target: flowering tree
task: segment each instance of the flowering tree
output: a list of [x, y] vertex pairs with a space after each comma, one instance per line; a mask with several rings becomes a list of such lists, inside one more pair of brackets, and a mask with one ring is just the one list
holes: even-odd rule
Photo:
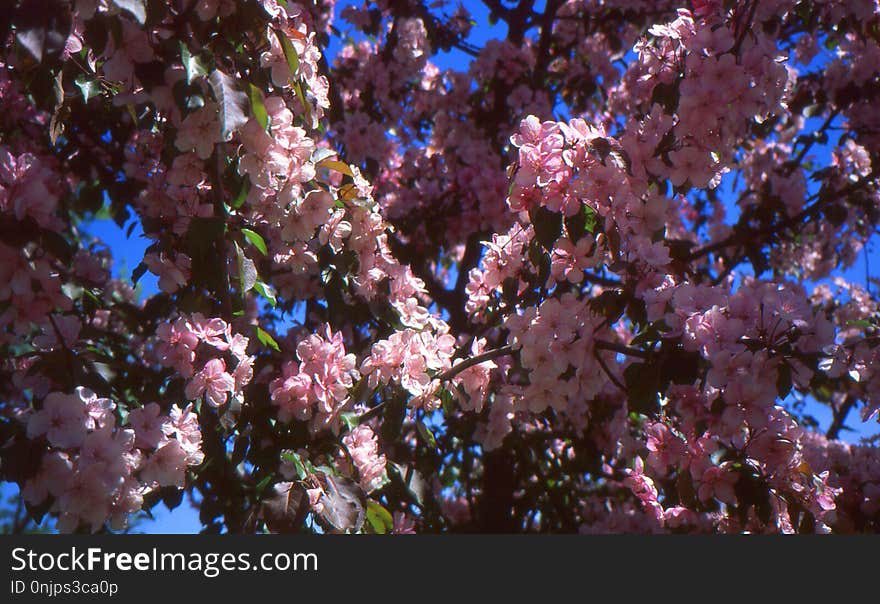
[[[31, 518], [52, 514], [63, 531], [121, 530], [137, 512], [192, 496], [206, 532], [303, 531], [384, 532], [872, 532], [880, 529], [880, 456], [874, 444], [838, 441], [852, 414], [871, 420], [880, 409], [880, 307], [871, 288], [843, 279], [880, 221], [880, 7], [875, 0], [484, 1], [498, 38], [476, 44], [477, 25], [466, 8], [446, 1], [388, 0], [336, 7], [332, 1], [250, 0], [12, 0], [0, 19], [0, 474], [19, 484]], [[111, 252], [86, 235], [83, 226], [99, 212], [142, 227], [151, 245], [129, 279], [110, 278]], [[149, 270], [162, 291], [141, 300], [133, 286]], [[830, 407], [833, 422], [823, 434], [805, 402]], [[459, 70], [437, 67], [448, 56], [458, 57]], [[330, 64], [325, 49], [332, 39], [340, 49]]]

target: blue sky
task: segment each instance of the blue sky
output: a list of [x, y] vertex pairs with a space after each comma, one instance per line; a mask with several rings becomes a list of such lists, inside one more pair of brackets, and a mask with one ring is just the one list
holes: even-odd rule
[[[142, 259], [144, 251], [150, 242], [144, 237], [140, 225], [136, 223], [130, 236], [125, 235], [128, 224], [121, 228], [110, 220], [96, 220], [85, 226], [86, 232], [100, 240], [112, 252], [114, 259], [113, 276], [129, 276]], [[201, 527], [198, 516], [198, 511], [187, 498], [183, 503], [171, 513], [162, 503], [153, 508], [154, 519], [140, 519], [135, 526], [132, 532], [163, 533], [196, 533]], [[488, 23], [488, 12], [482, 2], [466, 1], [464, 5], [469, 9], [478, 25], [472, 31], [469, 42], [480, 47], [486, 40], [505, 36], [505, 27], [500, 23], [490, 27]], [[876, 238], [869, 243], [868, 253], [860, 255], [855, 264], [843, 274], [844, 278], [859, 283], [866, 283], [866, 267], [870, 265], [875, 275], [880, 264]], [[434, 62], [441, 68], [461, 68], [471, 59], [459, 51], [452, 51], [435, 57]], [[852, 413], [850, 424], [858, 429], [854, 432], [843, 432], [842, 438], [854, 442], [877, 431], [875, 422], [862, 425]], [[808, 408], [823, 428], [827, 428], [831, 420], [830, 410], [824, 405], [813, 404]], [[139, 281], [140, 295], [149, 296], [158, 291], [156, 277], [148, 272]], [[4, 500], [17, 493], [17, 485], [3, 482], [0, 492]], [[813, 154], [818, 162], [825, 162], [829, 157], [828, 148], [816, 147]], [[334, 41], [326, 51], [331, 61], [339, 49], [339, 41]], [[341, 2], [336, 6], [339, 11], [353, 2]], [[337, 18], [336, 24], [344, 29], [346, 24]], [[538, 2], [535, 9], [540, 10], [544, 2]], [[736, 215], [734, 208], [730, 208], [732, 216]]]

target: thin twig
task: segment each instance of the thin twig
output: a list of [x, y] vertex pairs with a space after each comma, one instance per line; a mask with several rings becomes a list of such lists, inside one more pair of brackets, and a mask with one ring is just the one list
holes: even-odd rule
[[594, 350], [594, 357], [597, 361], [608, 377], [618, 388], [624, 392], [628, 392], [626, 388], [614, 375], [604, 360], [598, 352], [598, 350]]
[[690, 253], [684, 260], [689, 262], [706, 255], [733, 245], [741, 245], [750, 238], [757, 238], [767, 235], [773, 235], [777, 232], [800, 223], [803, 219], [808, 219], [819, 212], [827, 201], [838, 198], [855, 191], [871, 182], [877, 174], [876, 170], [863, 179], [845, 186], [833, 194], [823, 197], [821, 191], [807, 198], [807, 202], [814, 202], [799, 213], [767, 227], [750, 231], [741, 228], [737, 230], [734, 226], [734, 233], [722, 240], [704, 246]]
[[626, 355], [644, 359], [648, 358], [648, 352], [641, 349], [618, 343], [601, 340], [594, 340], [595, 349], [611, 351]]

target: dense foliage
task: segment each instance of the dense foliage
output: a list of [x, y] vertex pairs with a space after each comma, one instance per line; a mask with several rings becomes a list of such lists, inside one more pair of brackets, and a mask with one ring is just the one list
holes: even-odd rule
[[[880, 217], [880, 7], [875, 0], [488, 1], [468, 8], [447, 1], [387, 0], [342, 6], [322, 0], [7, 0], [0, 26], [0, 474], [19, 484], [31, 518], [52, 514], [63, 531], [121, 530], [140, 510], [179, 505], [185, 493], [198, 503], [205, 532], [304, 531], [397, 532], [872, 532], [880, 528], [880, 457], [873, 443], [846, 444], [838, 436], [857, 412], [867, 421], [880, 410], [880, 307], [871, 286], [842, 279], [874, 234]], [[129, 279], [111, 278], [112, 251], [85, 235], [90, 220], [103, 215], [143, 230], [151, 245]], [[826, 404], [834, 418], [824, 434], [807, 411]], [[161, 290], [145, 298], [133, 287], [149, 271]], [[493, 24], [474, 22], [470, 8]]]

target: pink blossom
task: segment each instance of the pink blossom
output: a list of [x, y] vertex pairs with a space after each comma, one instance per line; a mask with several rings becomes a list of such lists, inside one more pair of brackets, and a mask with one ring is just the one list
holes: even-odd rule
[[45, 435], [51, 444], [60, 448], [79, 447], [85, 439], [88, 422], [88, 416], [86, 406], [82, 398], [76, 394], [65, 394], [58, 392], [52, 392], [44, 399], [42, 408], [30, 417], [27, 427], [28, 438], [34, 438]]
[[216, 107], [208, 105], [192, 112], [182, 122], [175, 141], [175, 147], [181, 151], [195, 151], [200, 159], [204, 160], [209, 158], [213, 152], [215, 143], [220, 142], [220, 129], [216, 114]]
[[366, 425], [359, 425], [343, 437], [342, 441], [351, 456], [358, 473], [361, 485], [367, 493], [381, 486], [384, 480], [384, 476], [386, 460], [384, 455], [378, 455], [378, 440], [372, 429]]
[[279, 406], [279, 420], [287, 422], [294, 418], [301, 420], [307, 420], [311, 415], [313, 406], [311, 396], [312, 380], [308, 374], [300, 373], [299, 365], [289, 362], [284, 365], [283, 376], [272, 381], [269, 386], [271, 399], [274, 404]]
[[187, 467], [187, 454], [177, 440], [172, 439], [158, 449], [150, 456], [141, 472], [141, 478], [148, 483], [153, 482], [157, 483], [161, 486], [172, 486], [183, 487], [185, 483], [185, 474]]
[[129, 423], [135, 431], [136, 437], [136, 445], [142, 448], [155, 448], [162, 439], [163, 435], [163, 428], [167, 419], [160, 415], [160, 409], [158, 404], [152, 402], [143, 407], [132, 410], [128, 416]]
[[701, 500], [706, 501], [714, 497], [723, 502], [730, 505], [734, 505], [737, 500], [733, 485], [737, 482], [738, 476], [732, 471], [721, 466], [710, 465], [704, 469], [698, 480], [699, 486], [698, 491], [698, 495]]
[[224, 404], [227, 400], [227, 393], [235, 392], [235, 380], [226, 370], [226, 364], [224, 360], [215, 358], [208, 361], [202, 369], [193, 378], [187, 385], [185, 392], [188, 399], [193, 400], [198, 398], [205, 394], [207, 402], [214, 407]]

